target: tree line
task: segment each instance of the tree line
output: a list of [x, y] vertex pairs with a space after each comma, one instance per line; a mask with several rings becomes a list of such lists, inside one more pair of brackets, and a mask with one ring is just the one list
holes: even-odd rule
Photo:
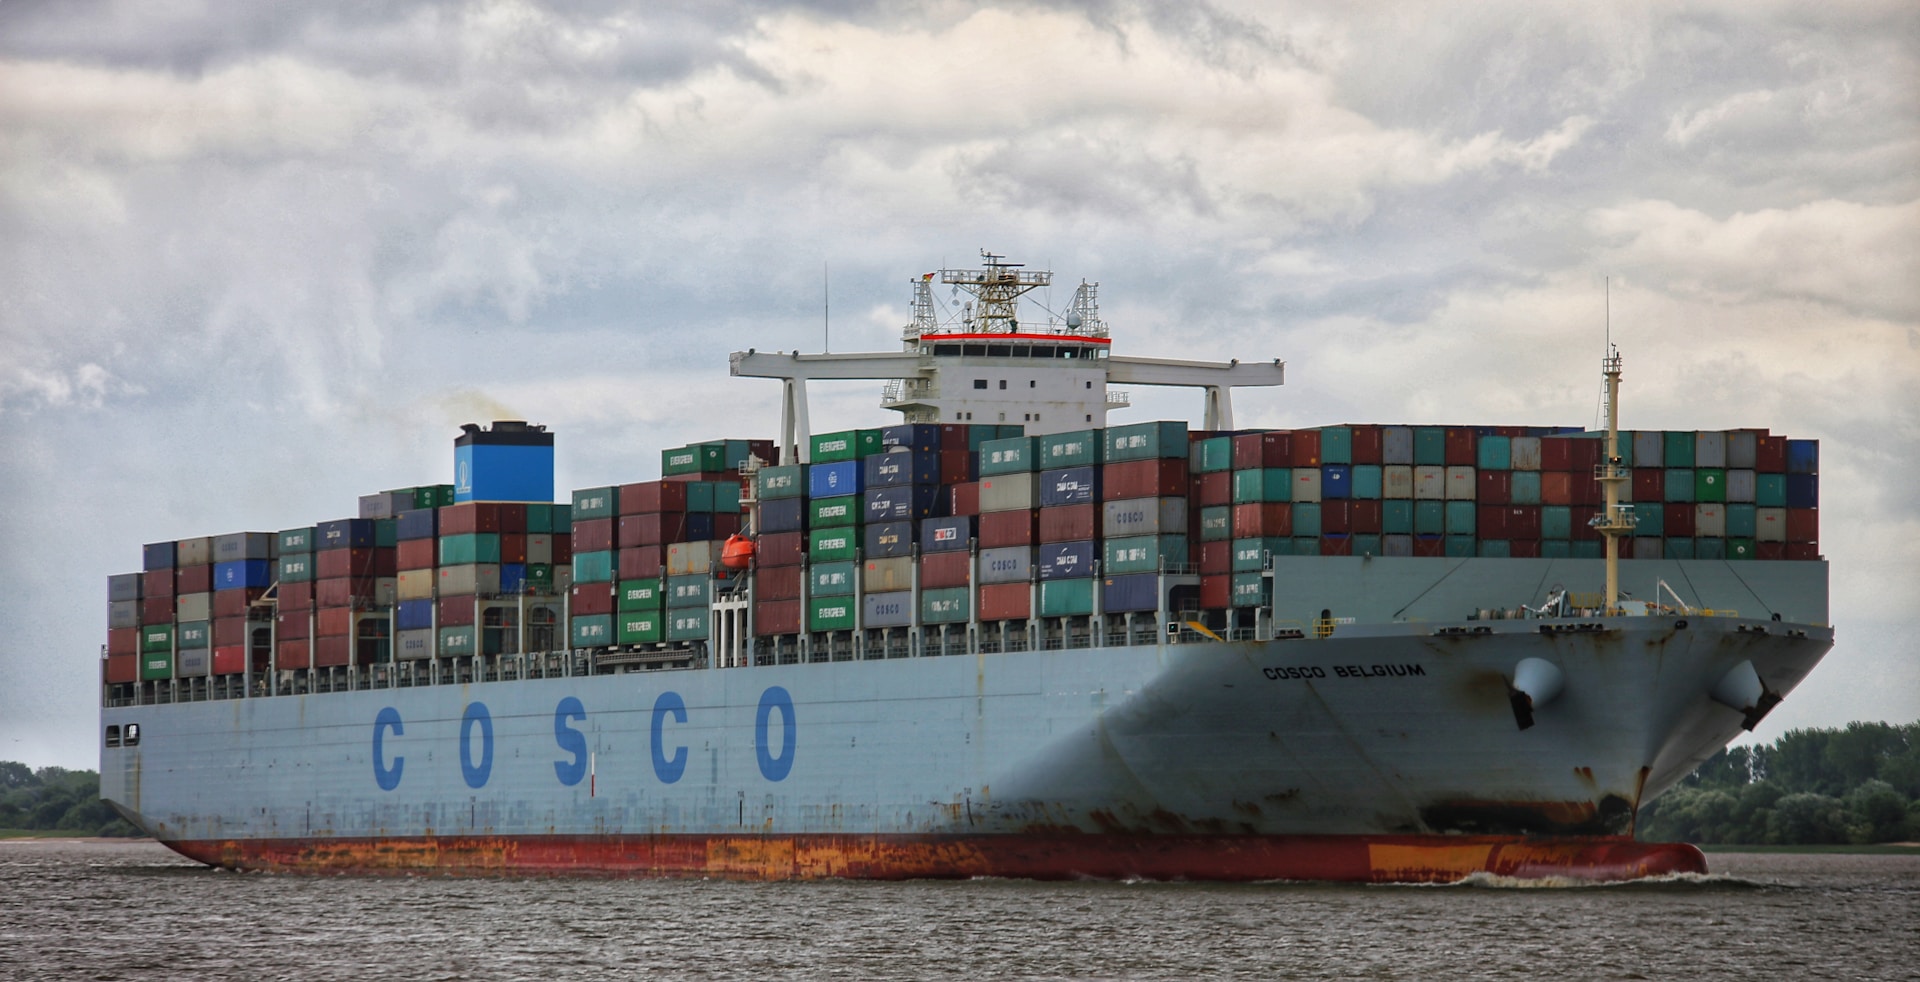
[[1771, 744], [1725, 748], [1640, 812], [1638, 830], [1641, 839], [1716, 844], [1863, 844], [1920, 840], [1920, 722], [1898, 726], [1880, 722], [1854, 722], [1841, 729], [1792, 729]]
[[0, 830], [66, 831], [78, 836], [107, 836], [126, 837], [142, 835], [135, 827], [123, 819], [99, 797], [99, 776], [95, 771], [45, 767], [36, 771], [19, 762], [0, 761]]

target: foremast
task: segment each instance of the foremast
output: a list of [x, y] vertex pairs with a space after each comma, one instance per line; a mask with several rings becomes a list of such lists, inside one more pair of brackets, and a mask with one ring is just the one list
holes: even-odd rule
[[1618, 400], [1622, 371], [1622, 360], [1617, 348], [1610, 345], [1602, 364], [1605, 381], [1605, 401], [1607, 424], [1604, 462], [1596, 466], [1596, 477], [1604, 491], [1604, 510], [1592, 520], [1591, 525], [1605, 539], [1605, 612], [1610, 615], [1619, 614], [1619, 547], [1621, 539], [1632, 534], [1637, 524], [1633, 506], [1620, 502], [1622, 485], [1631, 479], [1630, 470], [1625, 466], [1619, 449]]

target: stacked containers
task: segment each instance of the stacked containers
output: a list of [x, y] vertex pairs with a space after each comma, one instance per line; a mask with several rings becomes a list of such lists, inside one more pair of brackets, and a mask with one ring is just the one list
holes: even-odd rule
[[801, 634], [801, 581], [806, 547], [808, 498], [806, 472], [800, 464], [761, 468], [755, 476], [755, 496], [760, 505], [760, 520], [755, 551], [754, 630], [760, 636]]
[[[394, 613], [394, 657], [399, 660], [415, 660], [433, 657], [438, 649], [435, 597], [437, 588], [439, 553], [439, 508], [430, 504], [401, 511], [395, 518], [396, 607]], [[281, 566], [283, 582], [289, 571], [284, 553]], [[282, 532], [282, 543], [285, 548], [288, 533]], [[287, 627], [283, 616], [282, 631]]]
[[[1051, 469], [1041, 467], [1049, 439], [1015, 435], [981, 443], [977, 468], [979, 483], [977, 527], [980, 619], [984, 621], [1024, 620], [1033, 615], [1033, 582], [1038, 555], [1065, 538], [1080, 538], [1082, 530], [1090, 528], [1097, 475], [1092, 467], [1078, 465]], [[931, 583], [950, 593], [968, 587], [962, 553], [923, 554], [923, 588]]]
[[[1189, 439], [1185, 422], [1157, 421], [1108, 428], [1103, 435], [1103, 460], [1100, 479], [1101, 515], [1101, 611], [1123, 613], [1158, 609], [1158, 574], [1190, 563], [1189, 492]], [[1056, 588], [1064, 592], [1075, 589], [1062, 580]], [[1043, 612], [1048, 612], [1045, 595], [1047, 585], [1043, 585]]]
[[851, 630], [856, 626], [858, 613], [854, 603], [865, 504], [864, 493], [865, 470], [861, 450], [868, 455], [879, 452], [879, 430], [831, 434], [814, 438], [814, 461], [804, 467], [807, 485], [806, 582], [805, 629], [809, 632]]
[[[861, 588], [863, 593], [861, 625], [866, 628], [906, 627], [913, 621], [913, 556], [921, 522], [944, 514], [947, 502], [943, 495], [941, 453], [925, 446], [938, 440], [938, 427], [926, 424], [893, 428], [881, 432], [884, 451], [864, 458], [864, 472]], [[888, 444], [889, 434], [909, 442]], [[959, 473], [970, 473], [970, 466]]]
[[239, 674], [245, 671], [252, 649], [265, 648], [271, 633], [266, 622], [268, 608], [257, 608], [253, 605], [276, 579], [277, 535], [263, 532], [243, 532], [214, 537], [211, 544], [214, 563], [214, 588], [210, 621], [179, 619], [176, 634], [180, 641], [175, 674], [180, 677]]
[[361, 614], [390, 606], [398, 589], [395, 577], [395, 522], [391, 519], [365, 519], [353, 518], [320, 523], [313, 531], [313, 611], [310, 643], [311, 667], [326, 668], [369, 663], [380, 659], [387, 650], [386, 617], [366, 618], [368, 634], [364, 645], [360, 644]]
[[165, 567], [153, 568], [155, 561], [171, 562], [173, 542], [161, 544], [166, 548], [156, 553], [154, 545], [145, 546], [145, 572], [113, 575], [108, 578], [108, 637], [104, 681], [111, 684], [125, 684], [139, 681], [141, 674], [141, 641], [140, 606], [147, 580], [156, 572], [164, 575], [168, 596], [172, 591], [171, 570]]

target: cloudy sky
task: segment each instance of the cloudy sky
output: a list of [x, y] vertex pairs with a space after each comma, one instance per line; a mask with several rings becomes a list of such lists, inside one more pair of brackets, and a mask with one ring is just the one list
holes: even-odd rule
[[[908, 318], [909, 279], [990, 249], [1101, 286], [1104, 313], [1125, 353], [1287, 359], [1289, 385], [1237, 399], [1242, 426], [1404, 421], [1593, 425], [1609, 277], [1613, 331], [1626, 356], [1625, 426], [1657, 430], [1758, 426], [1823, 441], [1823, 531], [1841, 640], [1823, 668], [1761, 727], [1766, 740], [1788, 729], [1920, 714], [1920, 6], [1907, 2], [1357, 4], [1257, 3], [410, 3], [315, 5], [63, 1], [0, 4], [0, 630], [0, 759], [91, 767], [106, 575], [140, 568], [142, 542], [350, 517], [362, 492], [449, 479], [457, 424], [499, 416], [544, 422], [558, 432], [560, 489], [655, 477], [659, 448], [711, 437], [774, 435], [776, 386], [726, 377], [727, 351], [820, 346], [823, 268], [830, 269], [834, 347], [886, 349]], [[878, 425], [877, 383], [816, 392], [815, 426]], [[1137, 396], [1132, 418], [1195, 415], [1198, 400]]]

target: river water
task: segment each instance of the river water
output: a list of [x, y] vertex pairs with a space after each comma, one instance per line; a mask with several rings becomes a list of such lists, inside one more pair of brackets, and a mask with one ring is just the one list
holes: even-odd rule
[[1237, 885], [997, 881], [760, 883], [582, 879], [317, 876], [227, 873], [196, 866], [152, 842], [0, 841], [0, 979], [376, 980], [601, 979], [1492, 979], [1887, 980], [1920, 978], [1920, 849], [1912, 855], [1711, 855], [1714, 875], [1606, 886], [1543, 885], [1483, 880], [1448, 886]]

